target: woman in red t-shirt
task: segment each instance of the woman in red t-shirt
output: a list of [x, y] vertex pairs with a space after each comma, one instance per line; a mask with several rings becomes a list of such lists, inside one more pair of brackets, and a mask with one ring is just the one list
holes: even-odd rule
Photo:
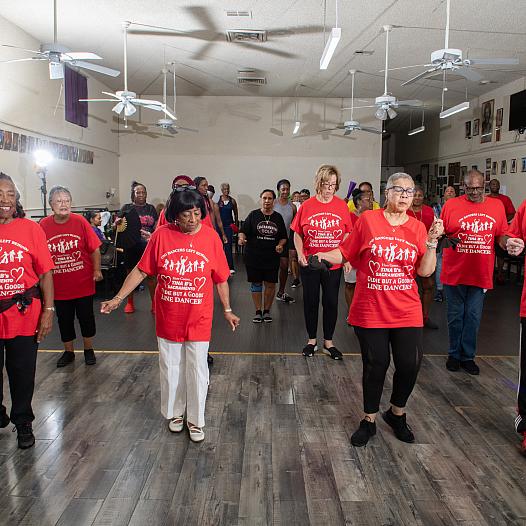
[[347, 204], [335, 195], [341, 181], [341, 177], [336, 167], [329, 165], [323, 165], [318, 169], [315, 179], [316, 195], [304, 202], [299, 209], [290, 227], [294, 232], [294, 243], [297, 252], [303, 286], [303, 298], [305, 322], [308, 335], [307, 345], [303, 348], [302, 354], [307, 357], [313, 356], [317, 349], [317, 337], [318, 315], [320, 300], [320, 286], [322, 291], [323, 323], [324, 341], [323, 352], [336, 360], [342, 360], [342, 354], [334, 345], [332, 340], [338, 313], [338, 296], [342, 272], [341, 265], [335, 265], [329, 271], [319, 270], [315, 265], [309, 264], [309, 256], [337, 248], [352, 230], [352, 226]]
[[[435, 217], [433, 208], [424, 204], [424, 190], [418, 185], [416, 185], [413, 200], [411, 207], [407, 212], [408, 215], [420, 221], [424, 224], [426, 231], [430, 229]], [[424, 277], [419, 276], [419, 280], [421, 285], [422, 294], [421, 298], [424, 322], [424, 327], [431, 329], [438, 329], [438, 325], [433, 322], [429, 319], [429, 314], [431, 306], [433, 302], [435, 278], [434, 276]]]
[[45, 233], [49, 250], [55, 264], [53, 274], [55, 306], [60, 333], [65, 350], [57, 362], [57, 367], [63, 367], [73, 362], [75, 358], [74, 349], [74, 341], [76, 337], [74, 322], [76, 316], [79, 322], [84, 346], [84, 357], [86, 365], [95, 365], [96, 359], [93, 348], [93, 338], [97, 332], [93, 310], [93, 299], [95, 292], [95, 282], [102, 280], [100, 265], [101, 258], [99, 249], [101, 242], [86, 219], [82, 216], [71, 212], [72, 197], [69, 190], [62, 186], [54, 186], [49, 193], [49, 203], [54, 214], [41, 220], [40, 225]]
[[338, 250], [317, 254], [319, 259], [324, 259], [334, 264], [340, 264], [346, 259], [358, 271], [356, 289], [348, 320], [353, 325], [361, 347], [363, 370], [364, 419], [360, 423], [359, 429], [351, 436], [352, 445], [363, 447], [376, 432], [375, 420], [382, 394], [385, 376], [389, 366], [391, 348], [395, 365], [390, 409], [383, 414], [383, 418], [393, 429], [397, 438], [405, 442], [414, 442], [414, 436], [406, 421], [404, 408], [415, 384], [422, 357], [422, 310], [414, 275], [429, 276], [435, 271], [437, 240], [444, 232], [442, 221], [437, 218], [427, 234], [424, 224], [407, 215], [415, 192], [413, 179], [406, 173], [397, 173], [390, 176], [386, 186], [386, 208], [364, 212], [357, 222], [352, 233]]
[[[19, 200], [19, 195], [13, 182], [9, 176], [0, 172], [0, 427], [5, 428], [11, 420], [17, 429], [18, 447], [22, 449], [32, 447], [36, 441], [31, 428], [34, 417], [31, 404], [34, 388], [38, 343], [51, 331], [53, 314], [53, 282], [51, 272], [53, 262], [48, 251], [45, 236], [38, 224], [25, 218], [25, 214]], [[3, 402], [3, 372], [4, 362], [9, 380], [11, 397], [11, 411], [9, 417]]]
[[172, 193], [165, 208], [167, 224], [160, 227], [153, 234], [140, 261], [128, 276], [119, 292], [112, 300], [102, 303], [101, 312], [108, 314], [119, 307], [124, 298], [147, 276], [157, 276], [157, 284], [155, 296], [156, 318], [156, 333], [158, 338], [161, 393], [161, 412], [169, 421], [168, 426], [171, 432], [183, 431], [185, 413], [191, 441], [199, 442], [204, 439], [204, 415], [208, 384], [207, 354], [210, 340], [213, 314], [213, 285], [215, 285], [224, 310], [224, 317], [234, 331], [240, 320], [230, 309], [228, 280], [230, 272], [221, 241], [211, 228], [203, 224], [201, 220], [207, 214], [204, 202], [196, 191], [186, 188], [176, 189]]

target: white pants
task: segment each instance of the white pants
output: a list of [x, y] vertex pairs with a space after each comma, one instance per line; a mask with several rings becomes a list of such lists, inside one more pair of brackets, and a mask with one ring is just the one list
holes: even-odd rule
[[205, 425], [204, 415], [209, 379], [207, 357], [209, 342], [175, 342], [158, 337], [161, 395], [161, 414], [168, 419], [182, 416], [186, 413], [187, 421], [201, 428]]

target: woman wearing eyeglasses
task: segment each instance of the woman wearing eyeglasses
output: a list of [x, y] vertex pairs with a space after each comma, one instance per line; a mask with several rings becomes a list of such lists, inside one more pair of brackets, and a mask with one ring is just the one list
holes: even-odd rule
[[397, 438], [405, 442], [414, 442], [414, 436], [406, 421], [405, 406], [415, 384], [422, 357], [422, 335], [423, 317], [415, 276], [429, 276], [435, 271], [437, 239], [443, 234], [442, 220], [436, 219], [427, 233], [423, 223], [407, 215], [415, 193], [414, 183], [411, 177], [404, 173], [395, 173], [388, 179], [385, 191], [386, 203], [385, 209], [366, 211], [359, 218], [352, 233], [339, 249], [317, 256], [336, 265], [346, 260], [357, 270], [357, 281], [354, 298], [349, 313], [348, 321], [354, 328], [360, 343], [363, 367], [363, 388], [364, 416], [357, 431], [351, 436], [351, 443], [356, 446], [365, 446], [370, 438], [376, 434], [375, 420], [378, 412], [386, 373], [388, 369], [392, 352], [395, 368], [390, 409], [383, 413], [384, 420], [392, 427]]
[[169, 420], [168, 426], [171, 432], [180, 432], [184, 429], [185, 413], [190, 439], [195, 442], [204, 441], [205, 407], [208, 385], [207, 353], [211, 334], [214, 301], [213, 290], [215, 284], [224, 312], [224, 317], [234, 331], [240, 320], [230, 309], [228, 279], [230, 273], [221, 241], [211, 228], [205, 225], [201, 220], [208, 213], [201, 197], [196, 191], [188, 189], [174, 189], [167, 203], [166, 210], [167, 224], [160, 227], [153, 234], [140, 261], [128, 276], [119, 292], [112, 300], [102, 303], [101, 312], [108, 314], [119, 307], [124, 298], [147, 276], [157, 277], [156, 300], [156, 331], [158, 339], [161, 392], [161, 413]]
[[321, 270], [308, 263], [309, 256], [338, 248], [352, 230], [352, 225], [346, 202], [335, 195], [342, 179], [336, 167], [331, 165], [322, 165], [318, 170], [315, 177], [315, 185], [316, 195], [306, 200], [299, 209], [290, 227], [294, 232], [294, 244], [297, 252], [303, 289], [304, 317], [309, 340], [301, 352], [305, 357], [312, 357], [317, 350], [317, 337], [318, 315], [320, 300], [320, 287], [322, 291], [323, 325], [324, 339], [323, 352], [336, 360], [342, 360], [342, 353], [334, 346], [333, 337], [338, 311], [338, 296], [342, 270], [342, 264], [336, 264], [329, 270]]

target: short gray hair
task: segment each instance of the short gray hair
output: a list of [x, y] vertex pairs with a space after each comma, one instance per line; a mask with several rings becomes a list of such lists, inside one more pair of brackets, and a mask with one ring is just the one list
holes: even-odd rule
[[51, 206], [52, 200], [57, 193], [64, 193], [69, 195], [70, 200], [72, 200], [72, 196], [70, 190], [66, 187], [60, 185], [56, 185], [51, 188], [49, 192], [48, 201]]
[[386, 184], [385, 190], [388, 190], [393, 187], [398, 180], [405, 179], [409, 179], [414, 187], [415, 185], [413, 178], [408, 174], [403, 172], [396, 172], [389, 177]]
[[483, 173], [480, 171], [476, 169], [470, 169], [465, 175], [463, 179], [464, 184], [467, 184], [468, 180], [474, 177], [480, 177], [484, 183], [485, 178]]

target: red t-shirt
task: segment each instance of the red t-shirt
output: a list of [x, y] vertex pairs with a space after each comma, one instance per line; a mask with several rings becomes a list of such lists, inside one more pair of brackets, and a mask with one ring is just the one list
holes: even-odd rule
[[409, 209], [407, 212], [408, 215], [424, 223], [427, 232], [428, 232], [434, 220], [434, 212], [433, 208], [427, 205], [423, 205], [421, 211], [415, 212]]
[[227, 281], [230, 273], [222, 242], [212, 229], [202, 223], [199, 232], [193, 235], [184, 234], [174, 225], [165, 225], [157, 229], [152, 236], [138, 265], [139, 269], [149, 275], [157, 276], [157, 284], [155, 296], [156, 330], [157, 336], [174, 342], [193, 341], [210, 341], [213, 313], [213, 284]]
[[405, 224], [395, 227], [391, 226], [384, 215], [384, 210], [365, 211], [357, 221], [352, 233], [343, 243], [340, 248], [343, 255], [357, 271], [357, 279], [355, 293], [347, 321], [352, 325], [367, 328], [421, 327], [423, 323], [422, 309], [415, 277], [420, 261], [426, 250], [427, 233], [423, 224], [410, 216]]
[[49, 216], [41, 220], [40, 225], [44, 231], [47, 239], [48, 247], [54, 262], [53, 278], [55, 295], [55, 300], [66, 300], [90, 296], [95, 293], [95, 283], [93, 279], [93, 264], [90, 255], [102, 244], [85, 218], [77, 214], [72, 213], [67, 222], [60, 224], [55, 222], [54, 216]]
[[445, 233], [449, 236], [460, 240], [455, 250], [451, 248], [444, 248], [443, 253], [442, 273], [440, 278], [442, 283], [450, 286], [461, 285], [474, 286], [486, 289], [493, 289], [494, 247], [496, 237], [503, 235], [507, 228], [507, 222], [504, 207], [498, 199], [486, 199], [481, 203], [473, 203], [464, 195], [459, 197], [449, 199], [442, 208], [441, 217], [444, 222]]
[[506, 215], [514, 215], [516, 211], [514, 206], [511, 200], [508, 196], [499, 193], [498, 195], [494, 196], [490, 194], [487, 196], [493, 198], [498, 199], [503, 203], [505, 210]]
[[[339, 247], [343, 240], [346, 234], [350, 233], [352, 229], [352, 224], [347, 204], [341, 199], [335, 196], [329, 203], [322, 203], [314, 196], [305, 201], [299, 209], [290, 227], [293, 231], [298, 233], [303, 239], [303, 248], [305, 257], [320, 252], [327, 252]], [[332, 269], [338, 269], [342, 265], [334, 265]]]
[[[48, 250], [44, 233], [38, 225], [32, 221], [24, 218], [17, 218], [9, 223], [0, 225], [0, 299], [7, 299], [32, 287], [39, 282], [39, 276], [53, 269], [53, 262]], [[32, 302], [23, 314], [15, 305], [0, 314], [0, 339], [9, 339], [18, 336], [30, 336], [35, 334], [41, 311], [41, 300], [34, 297]]]
[[[158, 218], [157, 227], [168, 224], [168, 223], [165, 216], [165, 209], [163, 209], [160, 213]], [[201, 221], [202, 223], [203, 224], [213, 229], [212, 220], [211, 222], [210, 214], [207, 213], [206, 217]]]
[[[519, 238], [526, 241], [526, 199], [519, 207], [515, 216], [512, 222], [509, 226], [507, 230], [506, 235], [513, 238]], [[520, 317], [526, 317], [526, 287], [523, 285], [521, 300], [520, 313]]]

